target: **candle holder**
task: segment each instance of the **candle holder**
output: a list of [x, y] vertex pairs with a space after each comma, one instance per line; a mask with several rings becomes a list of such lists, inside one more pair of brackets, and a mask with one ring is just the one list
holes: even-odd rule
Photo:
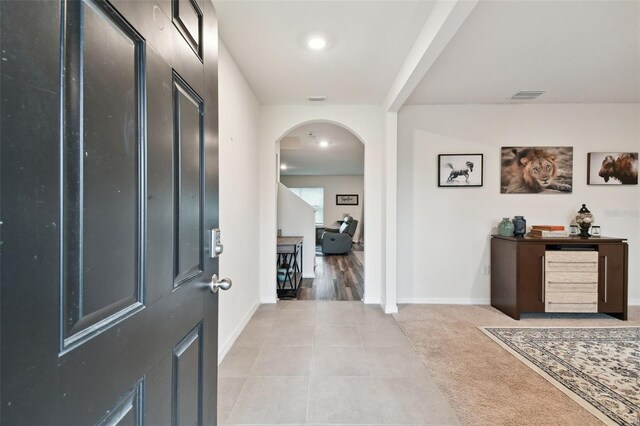
[[580, 232], [579, 236], [586, 238], [590, 237], [589, 230], [592, 225], [594, 219], [593, 215], [587, 208], [583, 203], [581, 208], [576, 216], [576, 222], [580, 228]]

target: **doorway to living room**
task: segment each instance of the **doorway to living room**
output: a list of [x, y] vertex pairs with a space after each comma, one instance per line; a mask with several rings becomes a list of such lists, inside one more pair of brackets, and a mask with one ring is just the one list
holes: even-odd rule
[[364, 273], [364, 146], [360, 139], [350, 131], [336, 124], [323, 122], [313, 122], [298, 126], [285, 135], [278, 144], [279, 171], [278, 202], [278, 231], [280, 238], [303, 237], [300, 253], [296, 253], [299, 272], [291, 264], [292, 256], [278, 255], [278, 295], [280, 299], [289, 298], [303, 300], [363, 300], [365, 286]]

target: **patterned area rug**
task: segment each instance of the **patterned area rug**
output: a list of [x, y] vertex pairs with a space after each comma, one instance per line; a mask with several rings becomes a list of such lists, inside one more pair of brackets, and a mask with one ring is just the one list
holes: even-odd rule
[[479, 327], [487, 335], [545, 378], [605, 423], [632, 426], [638, 426], [640, 422], [640, 327], [584, 328], [551, 328]]

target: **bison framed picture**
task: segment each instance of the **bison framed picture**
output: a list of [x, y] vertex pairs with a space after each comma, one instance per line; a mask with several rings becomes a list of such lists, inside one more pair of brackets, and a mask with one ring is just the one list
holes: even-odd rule
[[501, 193], [571, 193], [573, 184], [573, 147], [503, 147], [501, 151]]
[[438, 187], [483, 187], [483, 154], [440, 154], [438, 157]]
[[595, 153], [588, 153], [587, 174], [587, 183], [590, 185], [638, 185], [638, 152], [627, 153], [619, 152], [597, 152]]

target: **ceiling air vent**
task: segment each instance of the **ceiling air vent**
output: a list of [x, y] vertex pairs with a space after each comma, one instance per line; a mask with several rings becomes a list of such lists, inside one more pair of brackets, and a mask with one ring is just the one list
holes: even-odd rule
[[521, 91], [515, 94], [511, 97], [511, 99], [518, 100], [532, 100], [547, 92], [542, 90], [538, 90], [536, 91]]
[[326, 101], [327, 97], [325, 96], [308, 96], [307, 99], [310, 102], [321, 102]]

